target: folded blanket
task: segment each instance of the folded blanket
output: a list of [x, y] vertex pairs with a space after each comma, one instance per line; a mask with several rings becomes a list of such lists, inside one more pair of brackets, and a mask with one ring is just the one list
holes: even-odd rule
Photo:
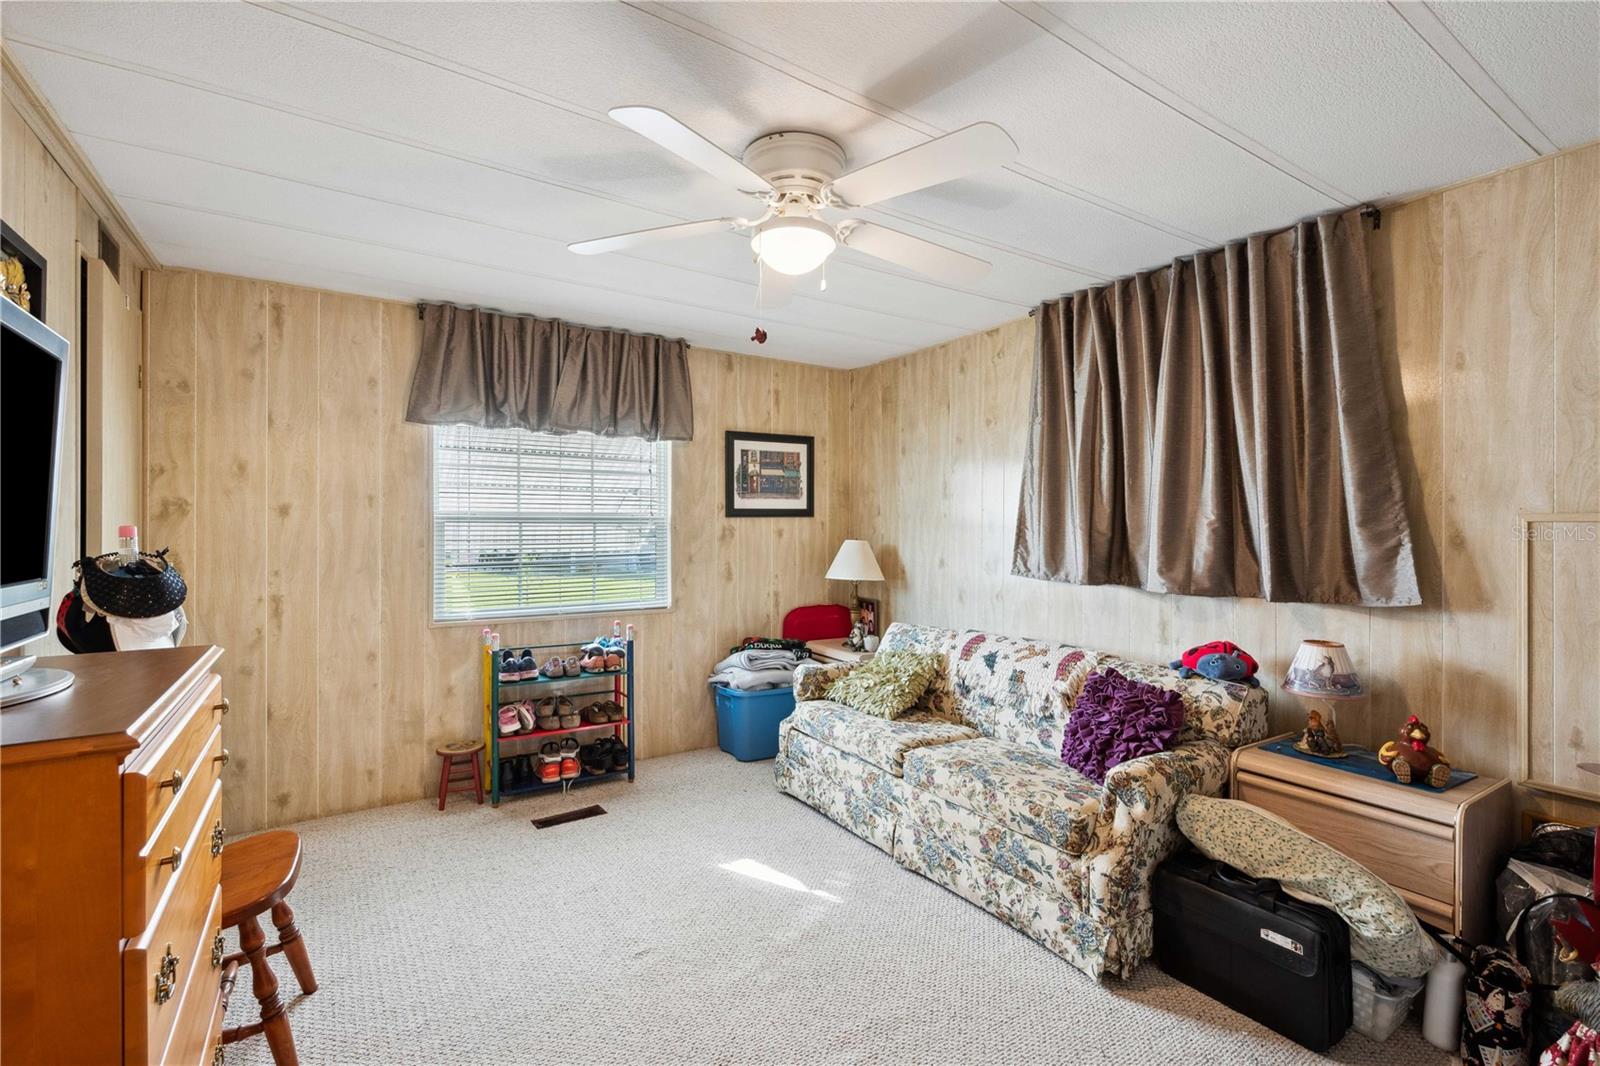
[[735, 666], [717, 670], [707, 681], [712, 684], [723, 684], [738, 690], [750, 690], [763, 688], [786, 687], [793, 683], [793, 668], [750, 670]]
[[715, 671], [737, 668], [748, 670], [791, 669], [803, 660], [790, 650], [756, 649], [749, 649], [734, 652], [722, 660], [714, 667]]

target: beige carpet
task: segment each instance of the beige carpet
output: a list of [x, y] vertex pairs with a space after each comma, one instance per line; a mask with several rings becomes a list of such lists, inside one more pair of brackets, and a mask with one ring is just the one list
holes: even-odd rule
[[[1131, 982], [1097, 984], [1024, 937], [945, 890], [896, 866], [889, 857], [772, 787], [771, 762], [745, 764], [710, 750], [648, 761], [635, 784], [612, 784], [478, 808], [454, 796], [445, 813], [414, 803], [302, 824], [305, 866], [292, 898], [322, 990], [293, 1001], [289, 1014], [304, 1063], [999, 1063], [1307, 1063], [1324, 1061], [1145, 965]], [[1414, 1018], [1383, 1045], [1351, 1033], [1334, 1049], [1333, 1062], [1433, 1065], [1452, 1061], [1423, 1041]], [[529, 818], [598, 801], [607, 815], [542, 831]], [[270, 1063], [264, 1039], [230, 1046], [228, 1063]], [[230, 1025], [249, 1020], [254, 1003], [242, 979], [229, 1012]], [[281, 956], [273, 961], [289, 995], [296, 991]]]

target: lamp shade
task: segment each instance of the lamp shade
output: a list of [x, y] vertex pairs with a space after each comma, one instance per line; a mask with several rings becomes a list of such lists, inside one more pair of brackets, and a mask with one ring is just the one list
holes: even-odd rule
[[1364, 694], [1364, 685], [1355, 671], [1345, 646], [1338, 642], [1323, 640], [1305, 640], [1299, 647], [1282, 682], [1282, 689], [1292, 694], [1328, 700], [1356, 699]]
[[829, 580], [854, 581], [883, 581], [884, 577], [870, 546], [867, 541], [851, 539], [843, 542], [825, 576]]

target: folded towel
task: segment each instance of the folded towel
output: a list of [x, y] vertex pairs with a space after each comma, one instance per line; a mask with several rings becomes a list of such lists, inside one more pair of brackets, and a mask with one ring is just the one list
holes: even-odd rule
[[737, 668], [748, 670], [778, 669], [782, 668], [791, 669], [803, 660], [794, 652], [789, 650], [761, 649], [750, 649], [735, 652], [726, 657], [714, 667], [715, 671]]
[[743, 691], [765, 688], [792, 686], [793, 678], [793, 668], [750, 670], [735, 666], [719, 670], [711, 675], [707, 682], [713, 684], [722, 684], [735, 689]]

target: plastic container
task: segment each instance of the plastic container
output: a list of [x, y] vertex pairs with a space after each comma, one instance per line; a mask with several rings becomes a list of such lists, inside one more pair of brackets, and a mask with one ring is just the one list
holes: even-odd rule
[[719, 748], [741, 761], [754, 761], [774, 758], [778, 751], [778, 725], [793, 711], [795, 704], [793, 690], [789, 687], [743, 691], [715, 684], [715, 694]]
[[1352, 966], [1352, 1028], [1375, 1041], [1386, 1041], [1406, 1017], [1414, 1001], [1425, 985], [1425, 979], [1392, 978], [1379, 975], [1361, 964]]

